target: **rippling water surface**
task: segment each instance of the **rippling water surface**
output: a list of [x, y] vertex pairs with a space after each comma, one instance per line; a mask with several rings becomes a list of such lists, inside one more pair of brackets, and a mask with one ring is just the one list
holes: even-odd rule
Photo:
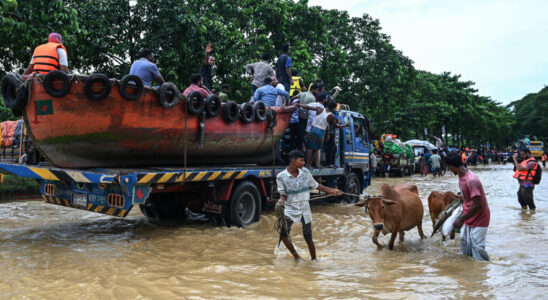
[[[539, 299], [548, 297], [548, 236], [544, 228], [548, 225], [548, 176], [535, 190], [536, 213], [522, 212], [516, 198], [517, 184], [512, 177], [512, 165], [472, 168], [482, 181], [491, 210], [491, 222], [487, 238], [487, 249], [492, 262], [478, 262], [459, 254], [458, 239], [442, 243], [439, 235], [421, 241], [415, 228], [409, 231], [403, 244], [397, 241], [393, 251], [379, 249], [371, 242], [372, 224], [361, 208], [343, 205], [325, 204], [313, 205], [313, 229], [319, 260], [294, 262], [283, 247], [276, 248], [278, 238], [273, 228], [275, 217], [273, 212], [264, 213], [260, 222], [244, 229], [214, 227], [200, 220], [178, 225], [155, 224], [145, 220], [137, 207], [125, 220], [33, 201], [0, 203], [0, 298], [120, 299], [135, 298], [169, 299], [180, 298], [332, 298], [427, 299], [488, 298]], [[427, 208], [427, 197], [432, 190], [458, 191], [457, 177], [449, 174], [441, 178], [424, 177], [386, 178], [376, 179], [366, 191], [371, 194], [379, 193], [382, 183], [411, 183], [417, 185], [425, 207], [423, 226], [426, 235], [430, 236], [432, 227]], [[308, 259], [308, 252], [301, 233], [301, 226], [295, 224], [292, 237], [302, 255]], [[380, 238], [381, 243], [388, 244], [388, 235]]]

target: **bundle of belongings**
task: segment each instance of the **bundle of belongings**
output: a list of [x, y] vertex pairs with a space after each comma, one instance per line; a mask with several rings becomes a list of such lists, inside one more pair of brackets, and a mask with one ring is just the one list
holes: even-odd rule
[[5, 121], [0, 123], [0, 136], [1, 146], [6, 147], [18, 147], [21, 139], [21, 134], [25, 135], [25, 128], [23, 120], [18, 120], [16, 121]]
[[386, 135], [383, 135], [384, 145], [385, 148], [389, 148], [391, 153], [396, 156], [400, 154], [404, 154], [407, 158], [414, 159], [414, 153], [412, 147], [403, 143], [392, 135], [388, 134], [384, 134]]

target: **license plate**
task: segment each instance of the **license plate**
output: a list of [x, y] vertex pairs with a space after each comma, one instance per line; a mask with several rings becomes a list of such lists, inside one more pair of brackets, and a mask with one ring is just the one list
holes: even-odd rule
[[72, 203], [74, 206], [83, 207], [87, 207], [88, 198], [86, 194], [73, 193]]

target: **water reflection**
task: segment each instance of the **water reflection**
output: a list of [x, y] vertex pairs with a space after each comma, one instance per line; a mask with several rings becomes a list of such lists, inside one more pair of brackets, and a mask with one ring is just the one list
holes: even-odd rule
[[[114, 298], [258, 298], [430, 298], [544, 298], [548, 289], [548, 256], [544, 246], [548, 244], [545, 228], [548, 220], [546, 209], [548, 184], [544, 181], [535, 190], [536, 212], [522, 212], [516, 198], [517, 184], [513, 178], [511, 165], [472, 169], [483, 182], [492, 214], [487, 240], [487, 250], [492, 260], [489, 264], [459, 255], [459, 239], [442, 243], [439, 235], [421, 241], [415, 228], [407, 233], [405, 243], [396, 242], [394, 250], [379, 249], [371, 242], [372, 224], [363, 209], [345, 205], [321, 204], [313, 205], [313, 230], [319, 261], [294, 262], [283, 247], [277, 248], [278, 237], [273, 229], [275, 218], [274, 212], [265, 212], [260, 222], [245, 229], [214, 227], [202, 220], [186, 224], [158, 224], [147, 221], [138, 210], [133, 210], [125, 220], [33, 201], [0, 203], [0, 298], [49, 298], [53, 297]], [[379, 193], [382, 183], [412, 183], [417, 185], [425, 207], [423, 228], [428, 237], [432, 231], [426, 200], [431, 190], [458, 191], [458, 177], [448, 174], [440, 178], [414, 176], [405, 178], [378, 178], [366, 192], [373, 194]], [[303, 257], [309, 257], [299, 224], [295, 224], [291, 234], [293, 239]], [[388, 236], [380, 236], [380, 242], [387, 245]]]

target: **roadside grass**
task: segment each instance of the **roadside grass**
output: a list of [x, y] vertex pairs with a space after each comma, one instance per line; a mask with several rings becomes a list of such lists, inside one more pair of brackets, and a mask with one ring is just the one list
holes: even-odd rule
[[26, 195], [30, 195], [34, 194], [39, 195], [40, 193], [40, 185], [38, 181], [34, 179], [29, 178], [25, 178], [11, 175], [3, 175], [3, 183], [0, 183], [0, 201], [8, 199], [16, 195], [24, 194]]

